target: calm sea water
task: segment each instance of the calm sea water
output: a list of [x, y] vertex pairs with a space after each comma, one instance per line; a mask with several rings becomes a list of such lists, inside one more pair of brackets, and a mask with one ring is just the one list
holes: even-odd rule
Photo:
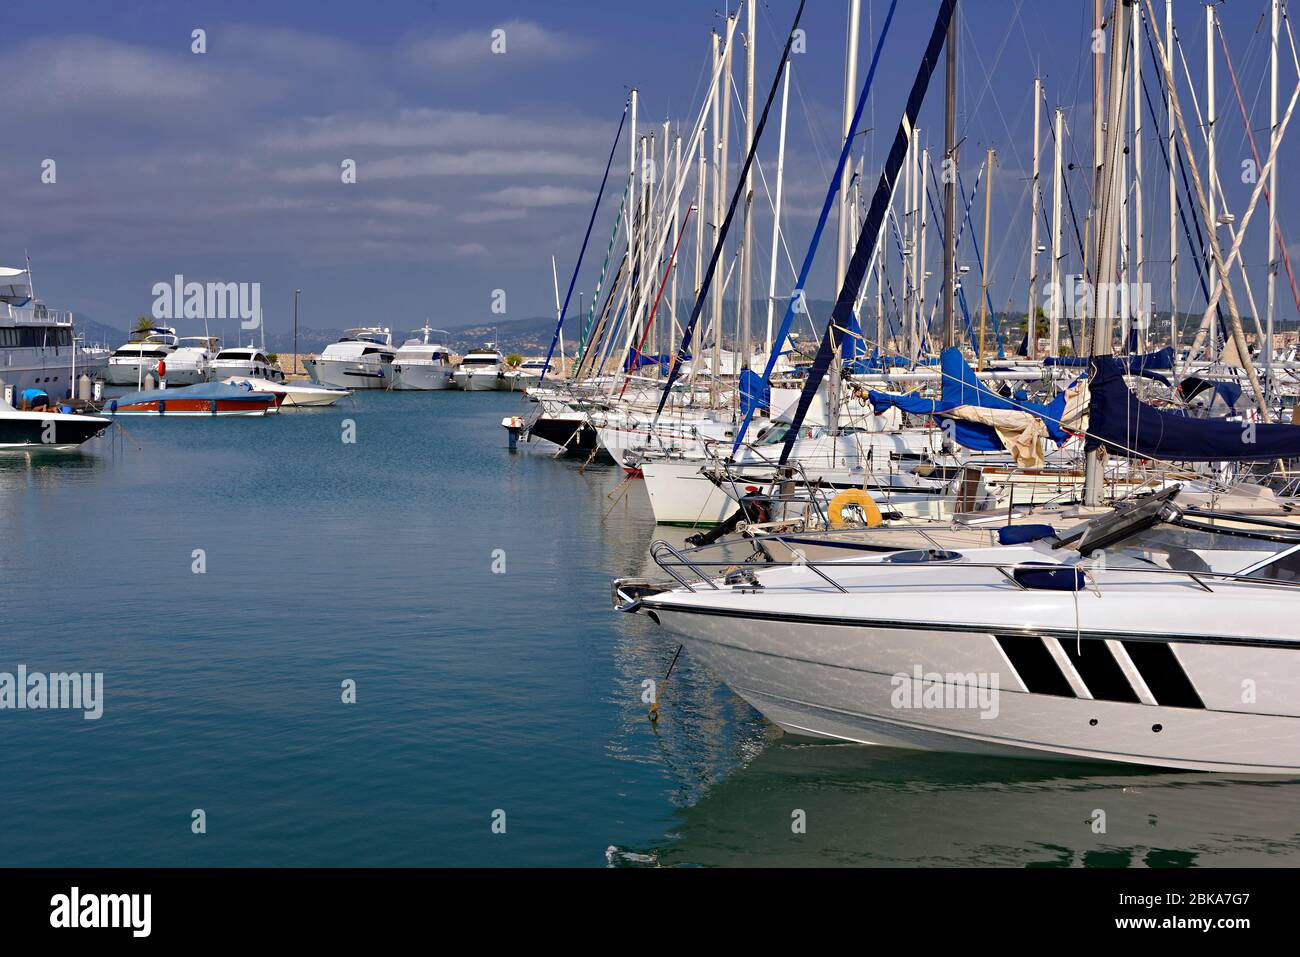
[[[646, 547], [656, 533], [642, 492], [610, 467], [554, 460], [539, 446], [508, 452], [500, 419], [523, 409], [515, 394], [360, 394], [349, 405], [252, 421], [126, 420], [127, 435], [95, 441], [82, 456], [0, 456], [0, 670], [104, 672], [104, 717], [88, 722], [77, 712], [0, 710], [0, 859], [10, 865], [467, 865], [803, 864], [1121, 866], [1300, 863], [1300, 784], [969, 758], [793, 742], [683, 656], [671, 680], [657, 727], [646, 720], [640, 682], [662, 676], [677, 646], [644, 618], [609, 612], [609, 578], [646, 572]], [[206, 812], [206, 834], [191, 833], [193, 810]], [[341, 702], [346, 680], [356, 682], [356, 704]], [[344, 419], [355, 423], [355, 444], [342, 442]], [[493, 833], [494, 812], [505, 811], [505, 834]], [[806, 834], [792, 833], [796, 810], [806, 819]], [[199, 548], [207, 569], [194, 573]]]

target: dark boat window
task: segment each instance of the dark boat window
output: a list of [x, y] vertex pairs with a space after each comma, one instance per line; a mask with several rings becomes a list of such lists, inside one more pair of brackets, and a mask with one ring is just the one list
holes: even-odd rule
[[1300, 550], [1294, 550], [1278, 558], [1269, 564], [1250, 572], [1247, 577], [1254, 578], [1288, 582], [1300, 582]]

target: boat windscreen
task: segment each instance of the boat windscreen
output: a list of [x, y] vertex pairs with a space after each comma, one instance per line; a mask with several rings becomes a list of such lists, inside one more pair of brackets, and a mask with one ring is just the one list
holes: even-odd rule
[[1092, 520], [1064, 536], [1053, 548], [1074, 547], [1084, 556], [1108, 547], [1149, 528], [1160, 521], [1176, 517], [1179, 513], [1172, 501], [1181, 487], [1174, 486], [1151, 495], [1142, 497], [1132, 504], [1118, 506], [1111, 514]]

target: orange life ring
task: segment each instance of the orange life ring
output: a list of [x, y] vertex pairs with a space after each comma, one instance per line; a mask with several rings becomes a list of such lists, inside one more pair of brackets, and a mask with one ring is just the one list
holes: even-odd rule
[[862, 511], [868, 528], [874, 528], [882, 523], [882, 513], [872, 497], [862, 489], [851, 489], [840, 493], [831, 500], [828, 510], [831, 527], [837, 529], [846, 527], [847, 523], [843, 514], [845, 509], [850, 506], [856, 506]]

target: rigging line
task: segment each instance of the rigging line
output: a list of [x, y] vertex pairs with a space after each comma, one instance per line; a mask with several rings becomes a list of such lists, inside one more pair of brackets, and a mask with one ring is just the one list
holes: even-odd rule
[[[677, 240], [675, 244], [652, 308], [643, 329], [641, 338], [636, 347], [635, 357], [629, 357], [629, 363], [636, 361], [638, 364], [632, 367], [638, 368], [644, 345], [653, 324], [665, 288], [671, 275], [678, 251], [686, 234], [686, 227], [695, 208], [693, 204], [688, 207], [679, 230]], [[619, 393], [619, 399], [623, 399], [631, 373], [631, 367], [626, 372], [622, 388]], [[662, 362], [662, 355], [656, 359]]]
[[625, 103], [624, 108], [598, 192], [586, 230], [579, 254], [563, 305], [558, 318], [552, 342], [546, 357], [546, 361], [539, 378], [539, 385], [544, 381], [562, 329], [564, 320], [577, 280], [608, 180], [614, 157], [629, 111], [629, 104]]
[[[725, 242], [745, 187], [745, 181], [752, 165], [790, 54], [790, 50], [803, 15], [807, 0], [801, 0], [762, 113], [744, 163], [739, 173], [736, 189], [733, 194], [704, 278], [701, 290], [686, 326], [678, 352], [669, 370], [655, 416], [656, 425], [674, 383], [680, 376], [680, 372], [707, 295], [710, 291]], [[715, 330], [715, 336], [721, 337], [722, 328]], [[719, 316], [719, 327], [723, 317]]]
[[[762, 378], [764, 382], [769, 382], [782, 346], [787, 340], [797, 305], [806, 308], [805, 287], [821, 238], [837, 196], [845, 167], [852, 153], [855, 137], [873, 85], [882, 50], [892, 22], [898, 0], [891, 0], [888, 13], [879, 35], [870, 66], [857, 100], [847, 135], [842, 144], [836, 169], [829, 181], [826, 196], [794, 290], [787, 305], [779, 331], [773, 338], [773, 350], [766, 363]], [[733, 454], [739, 446], [752, 419], [754, 409], [752, 405], [736, 433]], [[945, 4], [956, 0], [944, 0]]]
[[[1219, 24], [1218, 32], [1236, 99], [1245, 129], [1245, 135], [1257, 170], [1262, 166], [1253, 133], [1250, 129], [1250, 125], [1232, 61], [1221, 26]], [[1289, 279], [1297, 310], [1300, 314], [1300, 296], [1280, 221], [1274, 215], [1274, 226], [1278, 243]], [[1263, 194], [1264, 198], [1271, 208], [1273, 202], [1270, 191], [1266, 183]]]
[[[887, 210], [892, 204], [899, 174], [903, 168], [916, 117], [921, 109], [956, 7], [956, 0], [941, 0], [934, 27], [921, 61], [879, 182], [873, 196], [866, 223], [859, 236], [832, 314], [832, 319], [842, 326], [851, 312], [867, 266], [873, 257]], [[788, 460], [800, 427], [838, 349], [836, 338], [828, 324], [799, 400], [782, 448], [780, 464], [784, 465]]]

